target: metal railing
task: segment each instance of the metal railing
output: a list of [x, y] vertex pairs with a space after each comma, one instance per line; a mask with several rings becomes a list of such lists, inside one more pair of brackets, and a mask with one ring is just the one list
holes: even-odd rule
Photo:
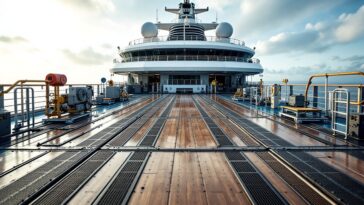
[[247, 63], [260, 64], [260, 60], [255, 58], [251, 58], [235, 57], [227, 56], [205, 55], [154, 55], [152, 56], [142, 56], [134, 57], [122, 58], [121, 62], [116, 59], [114, 59], [114, 63], [138, 62], [143, 61], [214, 61], [233, 62], [242, 62]]
[[137, 39], [129, 42], [129, 46], [137, 45], [147, 43], [158, 42], [177, 41], [184, 41], [182, 40], [188, 41], [202, 41], [213, 42], [226, 43], [238, 45], [243, 46], [245, 46], [245, 42], [237, 39], [229, 38], [221, 38], [214, 36], [206, 36], [206, 39], [202, 40], [201, 39], [201, 37], [195, 36], [184, 36], [178, 37], [180, 36], [175, 36], [171, 39], [170, 40], [169, 36], [157, 36], [159, 37], [145, 38]]
[[[46, 106], [47, 101], [46, 100], [46, 86], [43, 84], [25, 84], [22, 86], [27, 87], [29, 87], [34, 89], [34, 108], [31, 109], [31, 112], [43, 112]], [[10, 91], [9, 93], [4, 96], [4, 109], [10, 112], [12, 116], [16, 114], [16, 109], [18, 110], [22, 110], [22, 106], [21, 99], [20, 95], [17, 95], [17, 99], [15, 101], [14, 95], [14, 91]], [[67, 94], [70, 86], [75, 87], [83, 87], [87, 85], [93, 87], [94, 93], [94, 97], [98, 96], [100, 93], [104, 93], [104, 86], [101, 84], [68, 84], [68, 85], [60, 87], [60, 93], [63, 94]], [[12, 86], [12, 85], [8, 84], [4, 84], [4, 90]], [[29, 114], [25, 111], [22, 115], [26, 115]], [[20, 86], [18, 86], [14, 88], [20, 88]]]
[[[332, 115], [331, 128], [333, 130], [333, 134], [340, 133], [345, 135], [345, 139], [347, 139], [349, 131], [348, 132], [349, 127], [350, 107], [350, 92], [346, 89], [340, 88], [338, 88], [333, 91], [332, 105], [331, 110]], [[345, 119], [345, 124], [338, 123], [337, 121], [338, 117]], [[340, 109], [340, 105], [344, 106], [346, 108], [344, 109]], [[344, 131], [338, 128], [341, 127], [345, 127]]]
[[[326, 106], [326, 102], [332, 102], [333, 95], [333, 91], [338, 88], [345, 88], [349, 90], [350, 98], [350, 111], [354, 113], [364, 113], [364, 85], [354, 84], [327, 84], [329, 85], [321, 84], [312, 84], [307, 91], [307, 99], [309, 102], [309, 107], [319, 108], [324, 111], [328, 110], [327, 114], [331, 114], [332, 104], [328, 103], [330, 106]], [[281, 89], [281, 99], [287, 102], [290, 95], [304, 95], [306, 91], [306, 84], [288, 84], [286, 85], [280, 85]], [[271, 94], [270, 84], [265, 84], [263, 90], [262, 98], [268, 98]], [[246, 87], [255, 87], [259, 86], [259, 83], [252, 83], [248, 82]], [[339, 109], [345, 109], [345, 106], [338, 104]], [[326, 96], [326, 92], [331, 94], [327, 95]]]

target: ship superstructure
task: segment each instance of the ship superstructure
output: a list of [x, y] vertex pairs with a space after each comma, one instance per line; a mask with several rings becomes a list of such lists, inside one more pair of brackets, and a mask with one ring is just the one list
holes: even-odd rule
[[[141, 205], [160, 204], [203, 205], [207, 204], [234, 205], [248, 204], [255, 205], [317, 204], [321, 205], [340, 204], [364, 204], [364, 84], [330, 84], [332, 77], [343, 77], [364, 76], [362, 71], [316, 74], [311, 76], [303, 90], [302, 84], [288, 84], [289, 79], [283, 79], [282, 85], [253, 84], [238, 90], [234, 95], [218, 94], [155, 94], [129, 95], [122, 84], [101, 77], [101, 84], [82, 85], [78, 84], [67, 84], [67, 75], [52, 73], [37, 80], [19, 80], [12, 84], [0, 84], [0, 204], [77, 204], [108, 205], [120, 204]], [[133, 42], [120, 53], [122, 59], [112, 71], [129, 77], [128, 88], [137, 93], [142, 86], [148, 92], [200, 92], [227, 91], [244, 84], [245, 76], [262, 72], [261, 64], [251, 59], [255, 51], [230, 38], [234, 30], [229, 23], [197, 23], [196, 15], [209, 9], [198, 9], [187, 0], [176, 9], [165, 10], [178, 15], [178, 23], [145, 23], [142, 29], [143, 39]], [[216, 28], [216, 37], [207, 37], [204, 32]], [[168, 37], [158, 37], [158, 30], [169, 30]], [[325, 79], [325, 84], [312, 84], [318, 78]]]
[[[244, 42], [231, 38], [233, 33], [233, 28], [231, 24], [225, 22], [199, 23], [196, 19], [196, 15], [208, 11], [209, 8], [200, 9], [188, 0], [184, 0], [184, 2], [179, 4], [179, 8], [165, 8], [165, 11], [178, 15], [178, 20], [174, 23], [155, 23], [147, 22], [142, 26], [141, 31], [143, 38], [136, 40], [130, 42], [128, 46], [120, 51], [121, 60], [114, 60], [114, 65], [110, 72], [115, 74], [119, 74], [128, 76], [128, 84], [131, 88], [131, 92], [153, 92], [174, 93], [183, 92], [196, 93], [225, 92], [231, 92], [244, 85], [246, 76], [262, 73], [263, 69], [258, 59], [254, 59], [255, 52], [254, 49], [247, 47]], [[169, 36], [157, 36], [160, 30], [169, 31]], [[211, 30], [216, 30], [216, 36], [206, 36], [205, 32]]]

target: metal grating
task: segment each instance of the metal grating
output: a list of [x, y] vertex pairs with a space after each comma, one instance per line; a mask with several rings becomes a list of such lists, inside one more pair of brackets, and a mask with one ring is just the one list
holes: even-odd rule
[[[45, 188], [53, 184], [81, 162], [85, 157], [90, 155], [93, 152], [67, 152], [47, 163], [5, 187], [0, 190], [0, 204], [17, 204], [29, 200], [29, 197], [37, 196]], [[92, 146], [99, 147], [115, 136], [116, 134], [121, 132], [130, 125], [137, 120], [153, 106], [157, 104], [165, 98], [163, 97], [136, 111], [131, 118], [125, 118], [104, 129], [83, 142], [77, 145], [85, 147]]]
[[[126, 203], [129, 199], [131, 193], [149, 157], [149, 152], [134, 152], [130, 157], [124, 164], [107, 188], [104, 190], [102, 195], [98, 198], [97, 203], [100, 204], [119, 204]], [[155, 143], [160, 133], [167, 118], [159, 118], [148, 132], [140, 144], [140, 146], [154, 146]], [[168, 116], [170, 113], [174, 104], [175, 97], [172, 101], [168, 106], [163, 112], [161, 116]]]
[[313, 156], [308, 154], [303, 151], [285, 152], [280, 151], [279, 154], [288, 162], [294, 167], [306, 175], [307, 177], [336, 198], [336, 200], [349, 204], [364, 204], [364, 185], [347, 175], [326, 164]]
[[226, 152], [225, 154], [228, 159], [228, 160], [233, 161], [244, 161], [246, 160], [245, 157], [244, 157], [238, 152]]
[[130, 160], [137, 160], [135, 161], [139, 160], [143, 160], [147, 157], [148, 153], [149, 152], [136, 152], [131, 156]]
[[251, 166], [249, 162], [231, 162], [232, 166], [235, 168], [236, 172], [240, 173], [241, 172], [245, 173], [248, 172], [256, 172], [256, 170]]
[[140, 146], [154, 146], [162, 130], [167, 119], [166, 117], [169, 116], [172, 109], [175, 104], [175, 97], [173, 100], [174, 103], [170, 103], [166, 109], [164, 111], [161, 116], [163, 117], [159, 118], [148, 132], [139, 145]]
[[220, 146], [234, 146], [234, 145], [231, 141], [209, 116], [207, 114], [202, 108], [199, 104], [194, 98], [193, 100], [195, 105], [199, 111], [203, 119], [208, 127], [210, 131], [213, 135]]
[[57, 184], [49, 191], [40, 198], [33, 203], [35, 204], [61, 204], [79, 187], [88, 179], [93, 176], [95, 172], [105, 164], [114, 154], [113, 152], [98, 152], [90, 158], [77, 168], [69, 175], [65, 178], [59, 183]]
[[130, 194], [136, 183], [142, 170], [144, 167], [149, 157], [149, 152], [136, 152], [130, 155], [132, 156], [127, 160], [111, 182], [97, 201], [96, 204], [121, 204], [127, 202]]
[[266, 145], [271, 146], [293, 146], [292, 144], [273, 134], [264, 128], [261, 127], [252, 122], [247, 119], [243, 118], [238, 114], [230, 109], [218, 104], [210, 99], [205, 97], [204, 98], [205, 100], [214, 107], [218, 110], [223, 113], [230, 119], [233, 121], [243, 129], [245, 130], [257, 138]]
[[167, 104], [168, 100], [169, 99], [166, 99], [154, 105], [155, 106], [148, 110], [147, 109], [145, 113], [140, 113], [141, 117], [132, 124], [122, 132], [119, 134], [114, 138], [112, 140], [108, 145], [111, 146], [122, 146], [138, 132], [152, 116], [156, 114], [156, 112], [162, 108]]
[[257, 152], [256, 154], [264, 161], [268, 164], [268, 166], [272, 169], [285, 181], [299, 194], [306, 200], [311, 204], [329, 205], [330, 203], [326, 200], [303, 181], [290, 171], [282, 164], [279, 162], [272, 156], [267, 152]]
[[240, 153], [226, 152], [226, 156], [230, 164], [245, 187], [256, 204], [287, 204], [286, 200], [282, 197], [279, 193], [265, 178], [254, 165], [254, 164], [245, 157], [244, 154]]
[[18, 204], [25, 200], [29, 197], [35, 194], [36, 192], [52, 182], [56, 178], [76, 164], [85, 156], [89, 153], [87, 152], [66, 152], [53, 160], [45, 164], [26, 175], [13, 182], [0, 190], [0, 204]]

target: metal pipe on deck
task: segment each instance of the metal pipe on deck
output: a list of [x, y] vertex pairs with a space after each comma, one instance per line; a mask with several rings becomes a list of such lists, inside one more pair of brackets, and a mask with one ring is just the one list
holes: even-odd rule
[[305, 95], [305, 103], [307, 107], [308, 97], [308, 92], [314, 78], [325, 77], [326, 77], [325, 84], [325, 111], [327, 111], [328, 107], [327, 93], [328, 87], [328, 77], [343, 76], [357, 75], [362, 76], [364, 77], [364, 72], [342, 72], [338, 73], [329, 73], [312, 75], [309, 79], [307, 85], [306, 84]]

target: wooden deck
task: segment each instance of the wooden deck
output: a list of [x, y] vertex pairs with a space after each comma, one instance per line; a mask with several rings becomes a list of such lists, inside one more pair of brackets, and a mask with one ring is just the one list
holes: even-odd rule
[[[255, 112], [217, 96], [176, 95], [154, 96], [146, 101], [134, 104], [101, 120], [76, 129], [80, 124], [71, 125], [69, 133], [61, 129], [53, 130], [25, 141], [17, 143], [3, 150], [0, 156], [0, 202], [13, 202], [25, 193], [32, 198], [24, 198], [25, 202], [39, 203], [54, 196], [66, 197], [61, 199], [56, 197], [54, 202], [61, 201], [70, 204], [97, 204], [106, 201], [110, 204], [119, 204], [124, 203], [136, 205], [154, 204], [158, 205], [193, 204], [226, 205], [245, 204], [269, 204], [277, 202], [281, 204], [328, 204], [360, 202], [364, 200], [360, 190], [342, 186], [350, 186], [364, 189], [364, 153], [360, 147], [332, 137], [318, 130], [301, 125], [294, 126], [282, 119]], [[39, 187], [34, 188], [41, 179], [52, 173], [43, 170], [42, 177], [33, 179], [35, 183], [21, 178], [36, 175], [44, 166], [56, 173], [57, 164], [49, 165], [56, 159], [68, 153], [79, 153], [87, 156], [79, 161], [69, 158], [60, 162], [72, 161], [63, 174], [46, 181], [48, 185], [43, 189]], [[98, 168], [88, 168], [94, 170], [78, 184], [64, 184], [69, 177], [80, 176], [88, 170], [81, 170], [82, 166], [93, 166], [98, 163]], [[13, 192], [15, 197], [8, 197], [4, 194], [12, 185], [21, 182], [23, 189]], [[154, 102], [158, 109], [148, 109], [136, 119], [127, 124], [144, 107]], [[126, 142], [115, 147], [108, 143], [118, 137], [125, 137]], [[151, 117], [145, 119], [139, 128], [136, 122], [141, 122], [142, 116], [150, 111]], [[99, 155], [106, 154], [109, 158], [92, 159]], [[156, 140], [142, 146], [153, 135]], [[331, 176], [343, 181], [337, 184]], [[61, 195], [68, 189], [73, 189], [65, 196]], [[90, 146], [80, 144], [90, 141]], [[102, 142], [98, 147], [94, 144], [98, 141]], [[339, 201], [339, 197], [343, 197], [343, 201]], [[164, 122], [158, 127], [158, 122]], [[223, 140], [229, 141], [224, 145]]]

